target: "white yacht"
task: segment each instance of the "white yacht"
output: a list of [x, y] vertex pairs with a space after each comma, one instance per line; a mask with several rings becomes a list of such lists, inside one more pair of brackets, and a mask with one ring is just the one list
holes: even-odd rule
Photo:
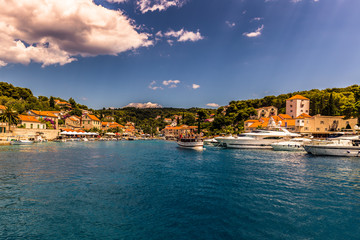
[[10, 141], [10, 144], [13, 145], [29, 145], [34, 143], [34, 141], [28, 140], [14, 140]]
[[300, 137], [300, 134], [292, 133], [287, 130], [283, 128], [280, 128], [279, 131], [261, 130], [256, 130], [252, 132], [248, 133], [244, 133], [236, 137], [231, 136], [227, 137], [216, 137], [215, 140], [219, 142], [221, 146], [228, 148], [249, 149], [272, 149], [271, 144], [276, 142], [283, 141], [285, 138]]
[[305, 150], [309, 153], [315, 155], [339, 156], [350, 157], [360, 157], [360, 141], [359, 136], [355, 136], [353, 137], [349, 137], [339, 138], [328, 140], [321, 140], [313, 141], [309, 144], [304, 145]]
[[187, 149], [199, 150], [203, 150], [203, 143], [202, 139], [198, 138], [180, 138], [178, 142], [177, 142], [179, 147]]
[[271, 144], [271, 147], [276, 151], [305, 151], [304, 147], [303, 147], [305, 143], [307, 143], [311, 142], [311, 140], [306, 138], [294, 138], [288, 141], [283, 141]]

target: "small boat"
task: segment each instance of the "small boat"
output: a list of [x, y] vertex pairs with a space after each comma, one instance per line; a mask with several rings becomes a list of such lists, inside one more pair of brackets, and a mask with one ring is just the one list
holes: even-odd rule
[[197, 138], [180, 138], [178, 142], [177, 142], [179, 147], [181, 148], [197, 150], [203, 150], [203, 146], [204, 144], [202, 140], [203, 139]]
[[211, 139], [205, 139], [204, 141], [204, 145], [209, 146], [219, 146], [220, 143], [213, 138]]
[[10, 144], [13, 145], [29, 145], [34, 143], [34, 141], [26, 140], [14, 140], [10, 141]]
[[348, 138], [342, 138], [327, 140], [322, 140], [312, 141], [310, 144], [304, 145], [304, 149], [310, 154], [317, 155], [336, 156], [349, 157], [360, 157], [360, 143], [359, 136], [354, 136], [356, 137]]
[[304, 147], [304, 143], [308, 143], [312, 141], [311, 140], [306, 138], [295, 138], [288, 141], [284, 141], [271, 144], [271, 147], [276, 151], [305, 151]]

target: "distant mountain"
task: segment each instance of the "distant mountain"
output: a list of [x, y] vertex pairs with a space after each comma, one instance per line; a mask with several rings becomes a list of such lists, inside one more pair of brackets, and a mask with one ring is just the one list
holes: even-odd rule
[[131, 103], [125, 106], [124, 108], [130, 107], [139, 108], [162, 108], [164, 107], [156, 103], [146, 102], [148, 103]]

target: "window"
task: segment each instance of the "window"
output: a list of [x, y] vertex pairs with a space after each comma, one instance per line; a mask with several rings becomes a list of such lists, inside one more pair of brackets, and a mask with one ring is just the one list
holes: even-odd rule
[[305, 111], [308, 112], [308, 110]]
[[303, 110], [300, 111], [303, 112]]
[[30, 128], [32, 129], [33, 128], [33, 124], [30, 124]]
[[305, 107], [304, 106], [304, 104], [301, 104], [301, 108]]
[[289, 106], [292, 108], [292, 105]]
[[320, 124], [324, 124], [324, 121], [320, 121]]
[[305, 127], [305, 130], [308, 130], [308, 127]]
[[40, 127], [38, 123], [37, 126], [38, 130]]
[[325, 128], [325, 131], [327, 131], [327, 128]]
[[316, 128], [316, 131], [320, 131], [320, 128]]
[[290, 110], [290, 112], [293, 112], [293, 110]]

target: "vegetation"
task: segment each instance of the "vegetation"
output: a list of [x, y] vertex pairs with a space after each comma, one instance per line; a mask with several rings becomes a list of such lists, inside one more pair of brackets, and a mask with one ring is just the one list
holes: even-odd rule
[[3, 110], [5, 111], [0, 115], [0, 122], [2, 122], [7, 123], [9, 128], [8, 131], [9, 133], [10, 131], [10, 127], [19, 123], [19, 120], [18, 113], [14, 111], [11, 107], [6, 108], [8, 109]]
[[[257, 108], [268, 106], [274, 106], [278, 108], [278, 113], [285, 113], [286, 109], [286, 99], [298, 94], [310, 99], [310, 115], [342, 115], [347, 118], [354, 117], [360, 117], [360, 85], [354, 85], [344, 88], [332, 88], [321, 90], [315, 89], [307, 91], [302, 91], [274, 96], [269, 96], [259, 99], [255, 99], [235, 101], [231, 101], [228, 106], [212, 109], [190, 108], [191, 109], [174, 108], [139, 109], [135, 108], [91, 110], [98, 118], [104, 121], [106, 116], [112, 116], [115, 122], [124, 125], [128, 122], [133, 122], [137, 128], [143, 130], [144, 133], [155, 134], [158, 129], [163, 129], [168, 123], [163, 122], [165, 118], [170, 118], [178, 124], [185, 124], [191, 126], [197, 125], [199, 130], [201, 130], [207, 134], [238, 133], [242, 131], [244, 126], [244, 122], [251, 116], [255, 114]], [[36, 97], [32, 95], [31, 89], [16, 87], [8, 83], [0, 82], [0, 104], [15, 110], [21, 114], [28, 110], [60, 110], [60, 107], [55, 105], [55, 99], [66, 101], [60, 98], [40, 96]], [[76, 103], [71, 97], [68, 101], [72, 107], [69, 115], [81, 116], [84, 109], [87, 110], [87, 106]], [[181, 116], [177, 119], [174, 119], [174, 115]], [[207, 121], [210, 117], [212, 121]]]

